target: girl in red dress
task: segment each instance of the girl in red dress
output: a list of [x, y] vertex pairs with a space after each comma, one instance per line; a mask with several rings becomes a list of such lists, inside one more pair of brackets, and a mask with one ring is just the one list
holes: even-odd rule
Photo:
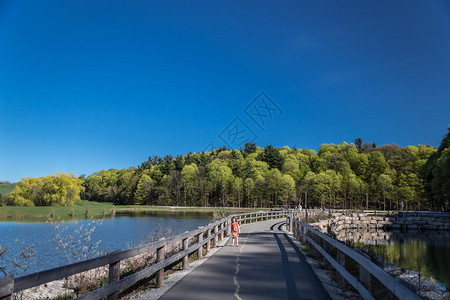
[[232, 217], [231, 222], [232, 220], [231, 227], [232, 244], [231, 246], [233, 247], [236, 239], [236, 247], [238, 247], [238, 237], [240, 233], [240, 227], [235, 217]]

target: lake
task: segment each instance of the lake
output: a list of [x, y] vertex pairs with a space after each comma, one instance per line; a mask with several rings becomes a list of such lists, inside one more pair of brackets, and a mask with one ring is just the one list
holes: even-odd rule
[[[77, 236], [76, 229], [82, 226], [83, 230], [79, 230], [80, 234], [87, 233], [86, 227], [92, 226], [96, 227], [91, 236], [90, 245], [99, 242], [99, 249], [108, 249], [112, 251], [119, 249], [125, 249], [131, 245], [137, 245], [141, 240], [149, 241], [152, 237], [168, 228], [172, 229], [174, 235], [189, 231], [212, 222], [212, 213], [154, 211], [152, 212], [119, 213], [113, 218], [106, 218], [102, 220], [89, 220], [67, 221], [58, 226], [63, 230], [62, 237]], [[16, 256], [24, 244], [33, 245], [36, 252], [36, 261], [23, 275], [60, 266], [70, 263], [62, 250], [57, 251], [58, 244], [56, 238], [58, 232], [55, 226], [47, 223], [26, 223], [27, 219], [18, 219], [21, 221], [8, 222], [0, 222], [0, 245], [4, 247], [9, 246], [9, 253]]]
[[442, 231], [427, 231], [423, 232], [417, 231], [408, 231], [358, 230], [351, 230], [347, 231], [341, 231], [337, 237], [339, 240], [347, 242], [354, 246], [360, 247], [380, 256], [383, 260], [391, 263], [399, 267], [421, 272], [426, 277], [434, 280], [440, 283], [442, 288], [450, 287], [450, 232]]

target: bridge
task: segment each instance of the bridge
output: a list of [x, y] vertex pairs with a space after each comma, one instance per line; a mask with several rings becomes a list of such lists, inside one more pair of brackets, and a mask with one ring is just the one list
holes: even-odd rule
[[184, 278], [169, 290], [161, 299], [203, 299], [207, 300], [214, 299], [329, 299], [328, 295], [299, 250], [282, 229], [285, 220], [269, 220], [242, 226], [239, 239], [240, 243], [239, 247], [231, 247], [231, 240], [207, 261]]
[[[420, 298], [365, 257], [337, 241], [306, 224], [294, 219], [292, 211], [272, 211], [236, 215], [242, 226], [239, 247], [230, 247], [229, 242], [207, 261], [184, 278], [163, 295], [163, 299], [329, 299], [328, 295], [295, 244], [282, 229], [284, 223], [293, 234], [294, 238], [308, 245], [312, 253], [335, 270], [339, 285], [345, 288], [351, 287], [357, 291], [363, 299], [375, 299], [374, 293], [381, 291], [400, 299], [420, 299]], [[144, 279], [156, 277], [156, 288], [163, 286], [165, 270], [181, 261], [183, 269], [189, 269], [189, 256], [195, 254], [200, 259], [213, 247], [217, 247], [224, 236], [229, 235], [231, 226], [229, 217], [189, 232], [123, 251], [116, 251], [107, 255], [68, 265], [16, 278], [6, 277], [0, 279], [0, 299], [10, 299], [12, 294], [33, 287], [101, 267], [109, 269], [108, 284], [78, 297], [77, 299], [117, 299], [121, 291]], [[122, 261], [153, 251], [157, 256], [156, 262], [149, 267], [128, 276], [121, 275], [120, 265]]]

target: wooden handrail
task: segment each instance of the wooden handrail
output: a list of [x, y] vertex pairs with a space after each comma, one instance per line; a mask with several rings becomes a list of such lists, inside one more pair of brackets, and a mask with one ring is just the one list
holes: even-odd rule
[[[18, 292], [56, 280], [64, 278], [83, 272], [107, 265], [111, 268], [117, 268], [120, 261], [134, 257], [138, 255], [157, 250], [174, 243], [181, 243], [185, 245], [180, 251], [170, 257], [166, 257], [147, 268], [120, 280], [111, 279], [107, 285], [81, 296], [76, 299], [97, 299], [114, 294], [118, 291], [131, 285], [144, 278], [151, 276], [178, 261], [184, 260], [186, 256], [202, 248], [205, 244], [209, 244], [214, 239], [216, 247], [218, 238], [222, 238], [224, 234], [228, 234], [229, 221], [230, 217], [227, 217], [203, 227], [171, 237], [122, 251], [118, 250], [106, 255], [35, 273], [16, 278], [6, 277], [0, 279], [0, 298], [9, 298], [12, 292]], [[254, 213], [234, 214], [240, 221], [248, 220], [252, 221], [262, 217]], [[284, 217], [287, 212], [279, 211], [271, 211], [260, 213], [267, 217]], [[190, 238], [197, 238], [197, 242], [186, 249], [186, 241]]]
[[336, 248], [338, 251], [354, 260], [361, 267], [372, 276], [373, 276], [396, 296], [401, 299], [420, 299], [420, 297], [415, 294], [402, 284], [368, 259], [351, 248], [310, 226], [297, 220], [293, 220], [293, 224], [296, 224], [293, 229], [297, 233], [301, 235], [305, 239], [319, 252], [320, 252], [327, 261], [359, 292], [364, 299], [373, 299], [373, 298], [358, 280], [349, 273], [316, 242], [306, 234], [307, 233], [297, 227], [303, 228], [322, 240]]

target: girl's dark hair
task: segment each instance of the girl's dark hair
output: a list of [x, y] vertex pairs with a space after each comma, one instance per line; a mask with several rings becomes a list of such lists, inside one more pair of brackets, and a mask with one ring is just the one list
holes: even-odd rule
[[237, 221], [236, 217], [232, 217], [231, 221], [232, 219], [232, 222], [236, 222]]

